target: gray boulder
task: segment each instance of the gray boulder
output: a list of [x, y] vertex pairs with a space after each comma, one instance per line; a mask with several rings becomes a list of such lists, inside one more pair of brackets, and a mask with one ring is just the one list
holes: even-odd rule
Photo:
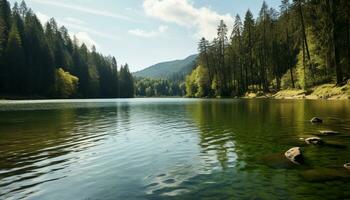
[[293, 163], [298, 165], [303, 164], [304, 160], [300, 147], [294, 147], [285, 152], [285, 157]]
[[307, 144], [320, 145], [324, 143], [322, 139], [318, 137], [310, 137], [306, 139], [305, 138], [305, 143]]
[[346, 163], [345, 165], [344, 163], [344, 167], [349, 170], [350, 170], [350, 163]]
[[315, 117], [310, 120], [312, 124], [313, 123], [323, 123], [323, 120], [321, 118]]

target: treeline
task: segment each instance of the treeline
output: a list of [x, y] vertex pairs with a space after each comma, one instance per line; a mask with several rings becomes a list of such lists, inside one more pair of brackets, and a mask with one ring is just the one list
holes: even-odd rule
[[247, 11], [243, 22], [238, 14], [235, 18], [232, 33], [228, 34], [228, 28], [222, 20], [217, 31], [217, 37], [212, 41], [202, 38], [199, 43], [199, 65], [186, 80], [186, 87], [187, 95], [193, 97], [216, 96], [239, 96], [252, 91], [261, 91], [266, 92], [277, 91], [284, 88], [298, 88], [307, 89], [326, 82], [333, 82], [341, 86], [350, 76], [350, 1], [346, 0], [295, 0], [291, 1], [283, 0], [279, 10], [270, 7], [264, 2], [258, 16], [255, 20], [250, 10]]
[[110, 98], [123, 97], [121, 98], [133, 97], [134, 93], [134, 81], [127, 64], [118, 69], [116, 58], [110, 56], [106, 57], [96, 51], [95, 46], [90, 49], [84, 44], [81, 44], [76, 37], [72, 40], [65, 27], [59, 27], [53, 18], [43, 26], [31, 9], [28, 9], [24, 1], [19, 6], [16, 2], [11, 10], [8, 0], [0, 0], [0, 95], [38, 96], [50, 98]]
[[138, 97], [162, 97], [179, 96], [177, 97], [185, 96], [185, 85], [181, 79], [179, 80], [167, 80], [157, 79], [141, 78], [137, 78], [135, 82], [135, 95]]

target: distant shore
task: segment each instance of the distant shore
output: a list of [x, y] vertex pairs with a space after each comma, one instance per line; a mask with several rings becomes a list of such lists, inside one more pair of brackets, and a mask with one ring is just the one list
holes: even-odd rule
[[[311, 99], [315, 100], [319, 99], [334, 100], [350, 100], [350, 80], [348, 83], [342, 86], [338, 86], [334, 84], [325, 84], [314, 87], [308, 90], [296, 89], [287, 89], [279, 91], [275, 93], [264, 93], [260, 91], [258, 92], [250, 92], [239, 98], [246, 99]], [[55, 99], [53, 98], [49, 98], [41, 96], [37, 96], [33, 95], [34, 96], [14, 95], [0, 95], [0, 101], [3, 100], [38, 100]], [[153, 97], [140, 97], [138, 96], [134, 98], [183, 98], [178, 96], [168, 96], [170, 97], [165, 96]]]

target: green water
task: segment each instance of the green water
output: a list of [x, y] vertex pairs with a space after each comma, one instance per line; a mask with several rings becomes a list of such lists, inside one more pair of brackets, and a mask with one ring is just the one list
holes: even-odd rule
[[[350, 101], [264, 100], [202, 100], [180, 99], [131, 99], [127, 100], [26, 101], [8, 102], [0, 102], [0, 199], [67, 200], [162, 199], [335, 199], [350, 199], [350, 180], [348, 172], [342, 166], [350, 161]], [[305, 165], [295, 166], [275, 158], [293, 146], [301, 146], [305, 157]], [[308, 146], [298, 139], [311, 136], [318, 131], [329, 129], [337, 131], [342, 134], [322, 138], [328, 143], [338, 145]], [[311, 171], [322, 171], [323, 179], [308, 179], [304, 174]], [[313, 125], [309, 121], [314, 115], [325, 119], [322, 125]]]

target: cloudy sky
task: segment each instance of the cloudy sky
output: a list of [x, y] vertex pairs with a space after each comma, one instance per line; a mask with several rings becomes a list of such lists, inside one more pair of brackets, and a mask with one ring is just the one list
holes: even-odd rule
[[[120, 64], [127, 62], [133, 72], [144, 68], [156, 63], [176, 59], [181, 59], [193, 54], [197, 53], [197, 43], [200, 37], [204, 36], [210, 39], [214, 37], [216, 33], [216, 28], [220, 19], [224, 19], [230, 28], [233, 23], [233, 18], [237, 13], [243, 18], [247, 9], [250, 9], [253, 13], [256, 16], [262, 4], [262, 0], [26, 0], [28, 7], [32, 8], [42, 22], [46, 21], [53, 16], [59, 24], [66, 26], [71, 33], [76, 35], [79, 39], [89, 45], [95, 45], [99, 51], [106, 55], [111, 55], [115, 56]], [[277, 9], [280, 2], [279, 0], [266, 0], [268, 5]], [[9, 0], [12, 4], [17, 0]]]

